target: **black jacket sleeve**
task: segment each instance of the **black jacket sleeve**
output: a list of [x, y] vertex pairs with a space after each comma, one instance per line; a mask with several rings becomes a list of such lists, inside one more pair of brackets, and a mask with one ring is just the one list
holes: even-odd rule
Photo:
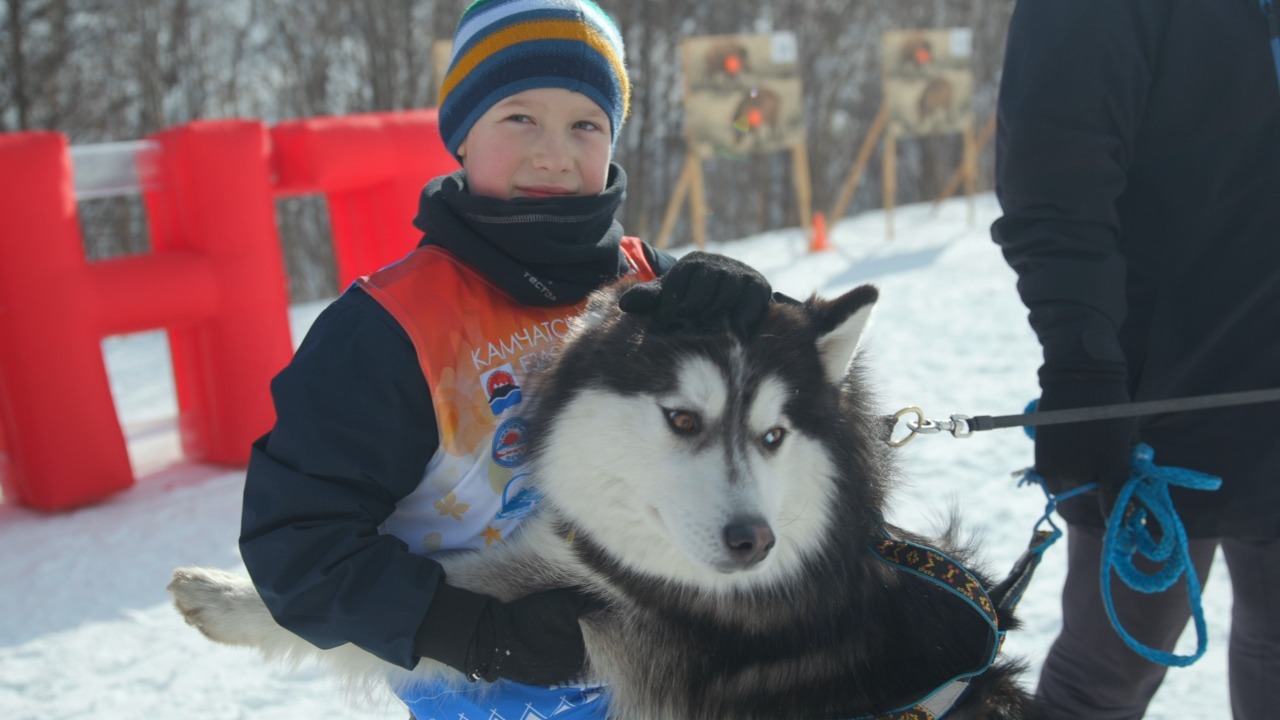
[[[1004, 214], [992, 227], [993, 238], [1018, 276], [1018, 289], [1048, 357], [1059, 344], [1063, 353], [1094, 355], [1096, 350], [1079, 347], [1079, 335], [1113, 336], [1126, 317], [1126, 263], [1119, 249], [1122, 230], [1118, 216], [1154, 70], [1166, 13], [1163, 0], [1020, 0], [1011, 20], [998, 104], [997, 192]], [[1116, 347], [1100, 349], [1114, 361]]]
[[254, 444], [246, 478], [240, 544], [243, 560], [262, 598], [279, 624], [323, 649], [350, 642], [387, 661], [409, 669], [417, 662], [413, 642], [443, 574], [437, 562], [408, 552], [403, 542], [377, 530], [399, 501], [416, 488], [439, 441], [429, 390], [407, 335], [379, 305], [361, 290], [351, 289], [318, 316], [291, 363], [271, 383], [277, 418], [273, 431]]
[[643, 247], [647, 261], [657, 276], [665, 275], [676, 262], [675, 257], [644, 242]]

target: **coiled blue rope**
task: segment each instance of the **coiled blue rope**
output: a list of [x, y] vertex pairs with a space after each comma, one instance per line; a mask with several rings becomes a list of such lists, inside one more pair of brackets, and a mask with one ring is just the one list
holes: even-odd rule
[[[1108, 519], [1103, 548], [1104, 558], [1101, 570], [1101, 590], [1109, 619], [1127, 645], [1146, 659], [1168, 666], [1184, 667], [1195, 662], [1204, 654], [1207, 643], [1207, 632], [1201, 600], [1201, 586], [1189, 554], [1187, 536], [1169, 495], [1169, 486], [1211, 491], [1221, 487], [1221, 478], [1181, 468], [1161, 467], [1154, 464], [1154, 452], [1149, 445], [1138, 444], [1131, 455], [1133, 474], [1121, 491]], [[1190, 655], [1178, 655], [1149, 647], [1131, 636], [1120, 623], [1111, 600], [1111, 573], [1112, 569], [1127, 585], [1141, 592], [1151, 594], [1167, 590], [1185, 573], [1188, 597], [1197, 635], [1196, 651]], [[1133, 558], [1138, 551], [1146, 558], [1163, 565], [1156, 571], [1146, 575], [1134, 565]], [[1151, 533], [1151, 520], [1159, 527], [1160, 539], [1156, 542]]]
[[[1131, 476], [1121, 490], [1107, 522], [1100, 568], [1100, 584], [1105, 608], [1112, 626], [1125, 643], [1142, 657], [1162, 665], [1184, 667], [1193, 664], [1204, 654], [1207, 646], [1207, 630], [1201, 600], [1201, 586], [1190, 558], [1186, 533], [1169, 494], [1169, 486], [1211, 491], [1220, 488], [1221, 478], [1181, 468], [1154, 465], [1154, 452], [1149, 445], [1139, 444], [1133, 448], [1131, 456]], [[1132, 589], [1149, 594], [1166, 591], [1185, 573], [1188, 598], [1197, 635], [1197, 650], [1192, 655], [1178, 655], [1147, 646], [1132, 636], [1117, 617], [1111, 591], [1112, 570]], [[1050, 516], [1062, 500], [1096, 489], [1096, 482], [1055, 495], [1050, 492], [1042, 477], [1033, 468], [1025, 471], [1019, 484], [1038, 483], [1048, 498], [1045, 513], [1035, 527], [1045, 523], [1054, 529], [1049, 539], [1036, 549], [1040, 553], [1062, 535]], [[1138, 553], [1161, 565], [1155, 573], [1145, 574], [1134, 565], [1134, 556]], [[1159, 528], [1160, 540], [1155, 540], [1151, 533], [1152, 524]]]

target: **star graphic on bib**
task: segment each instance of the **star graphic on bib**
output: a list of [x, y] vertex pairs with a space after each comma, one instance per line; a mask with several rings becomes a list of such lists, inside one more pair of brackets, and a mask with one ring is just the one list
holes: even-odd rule
[[438, 511], [441, 516], [449, 516], [456, 520], [461, 520], [463, 515], [470, 509], [469, 503], [462, 503], [458, 502], [455, 494], [451, 492], [443, 498], [434, 504], [434, 508]]
[[490, 545], [494, 543], [502, 540], [502, 534], [500, 530], [491, 526], [487, 526], [485, 530], [481, 534], [485, 539], [486, 545]]

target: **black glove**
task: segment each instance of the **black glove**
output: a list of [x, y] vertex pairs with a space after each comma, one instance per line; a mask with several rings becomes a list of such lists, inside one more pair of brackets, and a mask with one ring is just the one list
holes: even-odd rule
[[[1104, 518], [1108, 517], [1121, 489], [1130, 476], [1130, 455], [1137, 429], [1136, 417], [1108, 419], [1040, 426], [1035, 429], [1035, 466], [1053, 494], [1095, 481], [1098, 485], [1099, 506]], [[1124, 378], [1100, 376], [1080, 376], [1074, 378], [1042, 382], [1042, 394], [1037, 409], [1043, 411], [1130, 403], [1130, 398]]]
[[[1036, 409], [1040, 411], [1129, 404], [1131, 399], [1127, 383], [1127, 368], [1112, 326], [1079, 308], [1059, 307], [1056, 312], [1042, 308], [1032, 312], [1033, 325], [1037, 319], [1043, 324], [1037, 327], [1045, 354], [1045, 362], [1040, 371], [1041, 397]], [[1108, 516], [1121, 489], [1130, 476], [1130, 453], [1137, 436], [1137, 418], [1128, 417], [1040, 426], [1035, 429], [1035, 468], [1054, 494], [1093, 482], [1098, 484], [1099, 506], [1104, 518]]]
[[540, 592], [508, 603], [441, 583], [415, 640], [415, 649], [419, 655], [434, 659], [458, 670], [472, 680], [494, 681], [502, 679], [533, 685], [547, 685], [574, 679], [582, 673], [585, 663], [585, 649], [578, 617], [602, 606], [598, 600], [568, 588]]
[[746, 340], [757, 330], [764, 317], [771, 299], [771, 286], [764, 276], [744, 263], [722, 255], [693, 251], [680, 258], [663, 277], [629, 288], [619, 299], [619, 308], [626, 312], [653, 315], [655, 329], [662, 331], [710, 331], [725, 321], [739, 338]]

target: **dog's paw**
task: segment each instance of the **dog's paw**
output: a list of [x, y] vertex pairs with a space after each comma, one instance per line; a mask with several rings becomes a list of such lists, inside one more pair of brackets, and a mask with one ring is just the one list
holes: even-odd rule
[[173, 597], [174, 605], [187, 622], [211, 640], [230, 645], [259, 645], [263, 637], [280, 631], [251, 582], [248, 578], [213, 568], [186, 567], [175, 570], [172, 581], [167, 588]]

